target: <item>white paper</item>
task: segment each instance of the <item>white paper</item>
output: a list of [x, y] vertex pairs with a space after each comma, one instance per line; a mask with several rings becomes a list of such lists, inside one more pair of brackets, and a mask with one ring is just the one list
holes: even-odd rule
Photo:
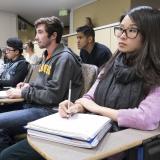
[[6, 91], [0, 91], [0, 98], [7, 98], [8, 97]]
[[107, 133], [111, 126], [111, 124], [108, 124], [108, 126], [104, 127], [104, 129], [100, 131], [92, 141], [84, 141], [70, 138], [66, 137], [64, 137], [56, 135], [46, 133], [33, 130], [29, 129], [28, 128], [27, 132], [31, 137], [35, 137], [37, 138], [46, 140], [55, 142], [69, 145], [78, 146], [76, 147], [91, 148], [96, 147], [105, 134]]
[[88, 141], [94, 138], [106, 125], [110, 123], [110, 119], [106, 117], [97, 115], [89, 114], [84, 114], [80, 113], [76, 114], [69, 118], [61, 118], [59, 114], [60, 113], [57, 113], [37, 120], [32, 122], [28, 123], [27, 128], [34, 130], [48, 133], [63, 136], [65, 136], [77, 139], [84, 140]]

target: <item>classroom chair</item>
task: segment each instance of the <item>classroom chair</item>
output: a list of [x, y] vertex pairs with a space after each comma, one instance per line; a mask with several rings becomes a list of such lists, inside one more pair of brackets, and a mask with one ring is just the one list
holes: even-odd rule
[[82, 74], [84, 83], [83, 90], [81, 94], [82, 97], [84, 93], [88, 92], [88, 91], [91, 87], [95, 81], [98, 75], [98, 67], [94, 65], [88, 64], [84, 64], [83, 62], [82, 67]]

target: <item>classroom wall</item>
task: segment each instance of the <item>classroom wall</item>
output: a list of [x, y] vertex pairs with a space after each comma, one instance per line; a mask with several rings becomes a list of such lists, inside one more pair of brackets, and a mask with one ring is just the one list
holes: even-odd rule
[[143, 5], [149, 5], [156, 8], [160, 8], [160, 0], [117, 0], [111, 0], [113, 1], [107, 0], [97, 0], [90, 3], [80, 7], [73, 9], [73, 30], [71, 31], [75, 32], [76, 28], [85, 24], [85, 17], [91, 17], [92, 20], [96, 28], [97, 27], [117, 22], [120, 15], [123, 13], [136, 6]]
[[131, 8], [141, 5], [148, 5], [156, 8], [160, 8], [160, 0], [131, 0]]
[[19, 37], [24, 42], [28, 41], [29, 39], [33, 40], [35, 36], [35, 32], [34, 27], [32, 27], [29, 25], [27, 25], [27, 29], [26, 31], [22, 31], [18, 30], [18, 16], [15, 14], [7, 12], [0, 11], [0, 18], [1, 22], [0, 27], [1, 27], [0, 32], [0, 48], [5, 46], [6, 44], [6, 40], [10, 37]]
[[34, 40], [35, 36], [35, 28], [29, 25], [27, 25], [27, 30], [22, 31], [24, 30], [18, 30], [18, 36], [24, 43], [28, 41], [29, 40]]
[[107, 0], [97, 0], [93, 2], [79, 8], [73, 10], [73, 31], [75, 31], [77, 27], [78, 27], [85, 24], [85, 17], [91, 17], [95, 26], [96, 27], [113, 23], [117, 22], [121, 14], [129, 9], [130, 9], [131, 3], [131, 1], [129, 0], [111, 0], [113, 1]]
[[113, 53], [116, 51], [117, 47], [117, 39], [114, 35], [114, 26], [118, 25], [120, 23], [116, 22], [118, 23], [115, 23], [108, 25], [96, 28], [95, 29], [95, 41], [103, 44], [107, 46], [111, 51]]
[[17, 34], [17, 15], [15, 14], [5, 12], [1, 11], [0, 12], [0, 22], [1, 20], [0, 29], [0, 47], [5, 47], [6, 45], [6, 40], [10, 37], [15, 37], [19, 36]]
[[[109, 47], [113, 53], [116, 51], [117, 47], [117, 43], [116, 39], [114, 35], [114, 30], [112, 24], [112, 23], [120, 21], [119, 20], [119, 18], [121, 14], [136, 6], [145, 5], [149, 5], [153, 7], [160, 8], [160, 0], [153, 0], [155, 1], [147, 0], [140, 0], [142, 1], [136, 0], [118, 0], [120, 1], [115, 0], [109, 1], [111, 0], [97, 0], [90, 3], [75, 9], [73, 9], [73, 29], [75, 33], [75, 31], [77, 27], [85, 24], [85, 17], [91, 17], [95, 26], [101, 26], [103, 27], [99, 27], [102, 29], [95, 28], [95, 40]], [[77, 48], [77, 41], [76, 34], [72, 34], [71, 36], [67, 36], [68, 38], [68, 46], [74, 50], [77, 54], [79, 54], [79, 50]], [[107, 27], [110, 26], [105, 24], [107, 24], [111, 24], [112, 27]], [[102, 25], [107, 25], [104, 27]]]

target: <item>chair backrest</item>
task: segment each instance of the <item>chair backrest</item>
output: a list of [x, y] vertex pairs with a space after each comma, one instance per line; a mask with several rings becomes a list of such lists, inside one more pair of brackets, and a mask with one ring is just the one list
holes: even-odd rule
[[30, 63], [28, 66], [28, 72], [24, 80], [25, 83], [26, 81], [26, 84], [29, 80], [33, 70], [32, 71], [32, 67]]
[[30, 82], [34, 80], [35, 80], [36, 76], [37, 76], [40, 65], [30, 65], [30, 67], [27, 75], [24, 81], [26, 83]]
[[91, 87], [92, 85], [95, 81], [98, 75], [98, 67], [94, 65], [88, 64], [82, 64], [82, 74], [84, 82], [84, 85], [83, 90], [81, 94], [81, 97], [84, 93], [88, 92], [88, 91]]

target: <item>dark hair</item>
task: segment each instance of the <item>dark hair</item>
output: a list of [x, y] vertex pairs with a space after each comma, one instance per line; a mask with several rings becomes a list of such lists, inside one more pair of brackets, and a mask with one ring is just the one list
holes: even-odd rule
[[14, 48], [14, 49], [19, 51], [19, 54], [22, 54], [23, 50], [23, 44], [22, 40], [16, 37], [11, 37], [9, 38], [8, 38], [6, 42], [8, 46]]
[[55, 31], [57, 34], [56, 42], [59, 43], [60, 43], [63, 32], [63, 27], [62, 23], [59, 18], [58, 18], [54, 16], [51, 17], [49, 17], [41, 18], [35, 21], [35, 28], [39, 27], [38, 26], [38, 25], [43, 24], [45, 24], [45, 29], [48, 34], [48, 37], [52, 37], [51, 36]]
[[93, 37], [93, 40], [95, 40], [95, 32], [93, 28], [89, 26], [85, 25], [85, 26], [78, 27], [76, 30], [76, 32], [79, 32], [83, 33], [86, 37], [90, 37], [89, 36]]
[[86, 20], [89, 22], [85, 24], [88, 26], [94, 28], [94, 24], [93, 26], [92, 19], [90, 17], [86, 17]]
[[34, 51], [34, 45], [32, 41], [30, 40], [26, 43], [29, 48], [33, 51]]
[[[160, 85], [160, 11], [151, 7], [147, 6], [141, 6], [134, 8], [127, 13], [126, 15], [128, 15], [131, 19], [137, 26], [142, 36], [143, 41], [143, 45], [140, 50], [135, 53], [134, 52], [134, 58], [132, 58], [131, 57], [132, 61], [131, 63], [135, 65], [137, 75], [142, 78], [144, 79], [144, 88], [147, 94], [151, 89], [152, 89], [157, 86]], [[112, 65], [116, 56], [121, 52], [119, 51], [118, 50], [114, 57], [106, 64], [105, 69], [105, 76], [106, 76], [109, 69]], [[120, 23], [122, 21], [125, 16], [123, 14], [120, 19]]]

